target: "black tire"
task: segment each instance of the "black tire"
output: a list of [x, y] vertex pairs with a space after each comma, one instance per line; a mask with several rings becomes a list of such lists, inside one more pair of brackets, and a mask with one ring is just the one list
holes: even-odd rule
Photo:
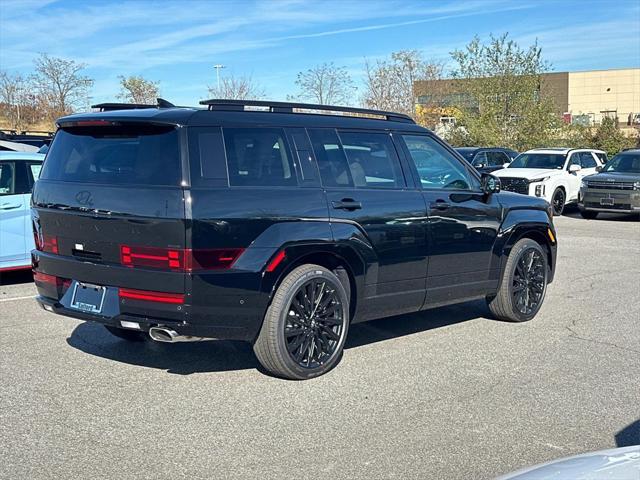
[[595, 211], [589, 210], [580, 209], [580, 215], [585, 219], [596, 219], [598, 215], [599, 212]]
[[553, 210], [554, 216], [561, 216], [565, 208], [566, 204], [566, 198], [564, 190], [561, 188], [556, 188], [553, 194], [552, 198], [551, 203]]
[[107, 325], [103, 326], [113, 335], [124, 340], [131, 342], [141, 342], [146, 341], [148, 336], [146, 332], [132, 330], [115, 327]]
[[349, 326], [349, 296], [342, 282], [334, 273], [321, 266], [308, 264], [296, 268], [287, 275], [279, 286], [266, 313], [261, 330], [253, 348], [256, 356], [263, 367], [271, 373], [282, 378], [301, 380], [319, 376], [329, 371], [340, 361]]
[[[526, 238], [518, 241], [513, 247], [509, 255], [499, 289], [495, 297], [487, 298], [489, 308], [494, 316], [501, 320], [515, 322], [522, 322], [530, 320], [537, 314], [544, 300], [546, 292], [548, 277], [547, 255], [541, 246], [533, 240]], [[525, 270], [530, 262], [531, 270]]]

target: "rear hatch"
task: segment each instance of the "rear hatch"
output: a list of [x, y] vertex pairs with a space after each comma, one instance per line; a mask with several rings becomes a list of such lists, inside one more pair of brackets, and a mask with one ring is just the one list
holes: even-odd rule
[[174, 126], [145, 123], [127, 123], [96, 120], [66, 124], [56, 133], [32, 197], [32, 213], [38, 251], [35, 256], [36, 269], [42, 273], [66, 279], [136, 291], [149, 291], [185, 294], [185, 211], [182, 184], [183, 175], [179, 129]]

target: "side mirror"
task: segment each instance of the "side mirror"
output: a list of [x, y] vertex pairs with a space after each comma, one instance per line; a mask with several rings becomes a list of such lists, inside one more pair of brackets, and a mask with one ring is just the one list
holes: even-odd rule
[[569, 171], [571, 173], [576, 173], [581, 170], [582, 167], [580, 165], [572, 164], [571, 166], [570, 164]]
[[596, 170], [597, 172], [601, 172], [603, 170], [603, 166], [599, 165], [597, 167], [596, 165]]
[[483, 174], [482, 176], [481, 185], [483, 193], [488, 195], [501, 192], [501, 182], [499, 178], [490, 174]]

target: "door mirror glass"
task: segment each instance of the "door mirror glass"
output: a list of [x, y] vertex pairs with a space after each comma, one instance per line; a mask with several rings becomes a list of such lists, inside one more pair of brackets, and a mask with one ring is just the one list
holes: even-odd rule
[[501, 188], [501, 183], [499, 178], [490, 174], [482, 174], [482, 192], [488, 195], [500, 192]]
[[570, 164], [569, 171], [571, 173], [575, 173], [581, 170], [582, 167], [580, 165], [572, 164], [571, 166]]

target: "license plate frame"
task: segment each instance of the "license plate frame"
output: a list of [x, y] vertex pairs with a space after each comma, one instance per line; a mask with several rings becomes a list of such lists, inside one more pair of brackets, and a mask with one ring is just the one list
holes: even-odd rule
[[107, 287], [75, 281], [71, 298], [70, 307], [85, 313], [98, 314], [102, 312], [107, 291]]
[[600, 205], [605, 206], [613, 206], [614, 204], [614, 199], [612, 198], [601, 198], [600, 201]]

